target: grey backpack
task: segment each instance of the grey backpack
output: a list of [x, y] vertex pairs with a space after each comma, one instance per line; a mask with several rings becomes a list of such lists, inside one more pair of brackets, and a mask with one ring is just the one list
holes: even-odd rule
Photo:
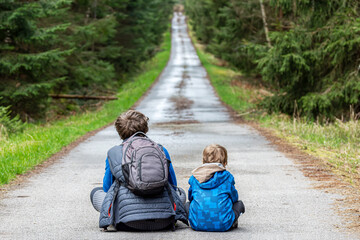
[[123, 172], [126, 187], [136, 194], [141, 196], [154, 195], [161, 193], [168, 184], [169, 164], [169, 160], [167, 159], [163, 150], [160, 146], [149, 138], [142, 132], [138, 132], [122, 143], [123, 147], [122, 172]]

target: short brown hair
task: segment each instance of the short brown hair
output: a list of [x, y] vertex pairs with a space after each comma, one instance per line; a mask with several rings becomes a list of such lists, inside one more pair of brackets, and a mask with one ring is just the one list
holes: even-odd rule
[[122, 114], [116, 119], [115, 124], [116, 129], [121, 139], [124, 139], [128, 138], [137, 132], [141, 132], [146, 133], [148, 132], [148, 122], [149, 118], [145, 116], [145, 115], [138, 111], [132, 110], [130, 110]]
[[203, 163], [220, 163], [224, 165], [222, 166], [226, 166], [227, 164], [227, 152], [226, 148], [220, 145], [216, 144], [210, 144], [212, 145], [208, 145], [203, 151]]

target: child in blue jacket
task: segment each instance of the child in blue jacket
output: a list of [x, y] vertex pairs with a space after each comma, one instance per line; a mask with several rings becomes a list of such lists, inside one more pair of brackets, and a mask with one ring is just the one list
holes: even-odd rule
[[191, 226], [194, 230], [203, 231], [226, 231], [233, 227], [237, 228], [237, 220], [240, 215], [245, 212], [245, 208], [242, 202], [238, 200], [238, 193], [234, 186], [235, 182], [232, 174], [226, 170], [227, 160], [227, 150], [223, 147], [217, 144], [213, 144], [206, 147], [203, 152], [203, 165], [193, 170], [192, 175], [189, 180], [190, 187], [188, 193], [189, 202], [186, 203], [186, 207], [188, 212], [189, 220]]

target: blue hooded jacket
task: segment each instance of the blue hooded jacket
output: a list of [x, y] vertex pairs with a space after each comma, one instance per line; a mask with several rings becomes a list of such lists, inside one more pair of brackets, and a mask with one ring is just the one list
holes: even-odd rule
[[226, 231], [230, 229], [235, 219], [235, 215], [232, 209], [233, 205], [238, 199], [238, 193], [234, 186], [235, 182], [232, 174], [224, 169], [213, 173], [212, 177], [205, 182], [200, 183], [194, 176], [194, 175], [190, 177], [189, 182], [190, 186], [189, 191], [189, 199], [190, 203], [189, 214], [189, 221], [191, 226], [194, 230], [205, 231]]

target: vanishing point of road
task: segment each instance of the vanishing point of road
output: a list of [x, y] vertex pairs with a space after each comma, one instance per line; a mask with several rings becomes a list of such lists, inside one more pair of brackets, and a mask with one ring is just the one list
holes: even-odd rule
[[229, 232], [218, 233], [197, 232], [179, 222], [176, 231], [146, 232], [103, 232], [98, 227], [99, 214], [93, 209], [89, 199], [89, 193], [95, 186], [101, 186], [104, 171], [107, 149], [121, 142], [113, 126], [104, 129], [80, 144], [69, 153], [39, 173], [32, 176], [14, 189], [7, 192], [0, 200], [0, 239], [182, 239], [227, 239], [356, 239], [356, 237], [344, 231], [345, 227], [333, 208], [334, 199], [340, 197], [312, 187], [312, 180], [305, 177], [293, 161], [274, 149], [265, 138], [249, 126], [235, 123], [216, 95], [209, 81], [188, 35], [184, 16], [180, 13], [175, 13], [172, 23], [172, 49], [170, 61], [157, 82], [136, 108], [150, 117], [150, 130], [148, 135], [154, 140], [164, 145], [170, 153], [177, 177], [179, 186], [187, 190], [189, 186], [187, 182], [193, 169], [201, 164], [203, 148], [208, 144], [217, 143], [226, 147], [229, 153], [228, 170], [234, 175], [240, 199], [245, 203], [246, 212], [239, 220], [239, 227]]

